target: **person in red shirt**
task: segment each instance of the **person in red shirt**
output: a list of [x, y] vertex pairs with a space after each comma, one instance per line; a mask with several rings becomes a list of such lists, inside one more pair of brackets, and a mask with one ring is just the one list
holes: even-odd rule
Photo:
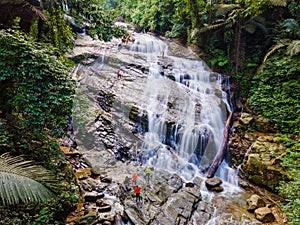
[[137, 185], [134, 189], [135, 194], [136, 198], [136, 201], [139, 202], [141, 201], [141, 190], [139, 186]]

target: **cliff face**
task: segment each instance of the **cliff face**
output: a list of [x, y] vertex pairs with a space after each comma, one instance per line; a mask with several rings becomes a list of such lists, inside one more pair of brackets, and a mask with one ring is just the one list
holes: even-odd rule
[[279, 182], [284, 180], [288, 180], [289, 178], [284, 169], [280, 164], [280, 159], [285, 153], [285, 146], [276, 138], [276, 134], [274, 133], [267, 119], [260, 116], [254, 116], [249, 113], [240, 113], [234, 122], [234, 126], [229, 144], [231, 162], [236, 167], [241, 166], [241, 174], [256, 185], [275, 191], [275, 187], [278, 186]]
[[[126, 46], [118, 50], [118, 39], [108, 43], [94, 41], [83, 35], [79, 36], [78, 45], [71, 57], [82, 59], [81, 64], [76, 67], [73, 74], [80, 84], [77, 94], [74, 107], [74, 119], [78, 149], [90, 163], [92, 167], [99, 167], [100, 171], [96, 177], [79, 177], [79, 185], [87, 197], [75, 213], [87, 215], [83, 218], [98, 221], [104, 218], [110, 218], [110, 222], [122, 220], [127, 221], [131, 224], [147, 224], [151, 223], [164, 224], [227, 224], [231, 223], [238, 224], [261, 224], [253, 215], [247, 211], [246, 200], [251, 193], [224, 181], [219, 193], [206, 189], [205, 178], [197, 176], [189, 181], [182, 178], [179, 173], [185, 172], [186, 177], [195, 175], [192, 167], [183, 168], [180, 164], [180, 159], [171, 148], [161, 149], [156, 147], [149, 153], [159, 155], [152, 159], [158, 161], [157, 157], [165, 155], [165, 159], [160, 167], [153, 167], [149, 179], [146, 177], [141, 148], [144, 139], [143, 132], [149, 129], [147, 113], [136, 103], [139, 99], [145, 106], [149, 105], [149, 100], [142, 98], [149, 71], [149, 67], [141, 55], [130, 55]], [[184, 101], [171, 76], [172, 64], [166, 58], [160, 62], [163, 69], [161, 74], [169, 78], [164, 81], [170, 85], [172, 91], [176, 92], [176, 100], [170, 101], [166, 104], [173, 117], [166, 117], [168, 122], [175, 118], [180, 119], [181, 114], [177, 110], [176, 104]], [[243, 130], [236, 129], [236, 149], [239, 150], [238, 146], [246, 150], [242, 153], [235, 153], [242, 160], [252, 141], [239, 134]], [[132, 193], [135, 183], [130, 179], [135, 171], [137, 175], [137, 182], [141, 187], [143, 198], [141, 203], [137, 202]], [[168, 170], [169, 163], [178, 168], [178, 174]], [[182, 57], [190, 57], [190, 53], [186, 49], [178, 50], [182, 55], [187, 51]], [[121, 76], [119, 79], [117, 72], [122, 64]], [[247, 139], [241, 141], [245, 146], [238, 145], [241, 139]], [[161, 94], [168, 89], [160, 89]], [[156, 87], [152, 85], [152, 93]], [[104, 207], [107, 212], [101, 212]], [[129, 178], [128, 186], [125, 181]], [[230, 174], [231, 179], [235, 174]], [[129, 186], [131, 191], [126, 191]], [[247, 123], [246, 117], [243, 123]], [[173, 161], [167, 160], [173, 157]], [[272, 211], [276, 208], [272, 206]], [[95, 197], [91, 200], [90, 196]]]

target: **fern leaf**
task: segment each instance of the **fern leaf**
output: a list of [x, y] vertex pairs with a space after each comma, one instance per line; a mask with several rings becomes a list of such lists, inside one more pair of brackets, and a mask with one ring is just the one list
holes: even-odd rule
[[240, 8], [242, 7], [238, 4], [217, 4], [213, 6], [212, 9], [213, 10], [215, 11], [216, 16], [223, 16], [235, 9]]
[[18, 204], [21, 202], [25, 203], [34, 202], [39, 202], [48, 200], [51, 198], [55, 197], [53, 191], [55, 187], [55, 180], [53, 175], [49, 171], [42, 167], [37, 165], [34, 165], [32, 161], [25, 161], [21, 156], [13, 157], [8, 155], [8, 152], [0, 156], [0, 204], [5, 205], [11, 205]]

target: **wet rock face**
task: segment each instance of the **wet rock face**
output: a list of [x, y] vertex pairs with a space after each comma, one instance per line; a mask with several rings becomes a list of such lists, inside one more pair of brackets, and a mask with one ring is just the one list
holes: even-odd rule
[[253, 211], [257, 209], [257, 208], [264, 207], [266, 205], [262, 198], [260, 196], [256, 195], [252, 195], [248, 200], [247, 198], [248, 209], [246, 209], [250, 212], [255, 212]]
[[251, 147], [251, 151], [248, 156], [248, 160], [246, 162], [243, 167], [244, 170], [247, 174], [248, 178], [256, 184], [260, 186], [264, 186], [270, 189], [275, 190], [274, 188], [278, 185], [280, 181], [284, 180], [288, 180], [288, 177], [284, 169], [281, 167], [279, 158], [280, 158], [285, 149], [282, 144], [281, 144], [275, 140], [277, 139], [272, 136], [266, 136], [261, 136], [253, 143]]
[[[230, 138], [229, 147], [232, 158], [233, 165], [237, 167], [242, 163], [242, 170], [245, 176], [251, 181], [257, 185], [273, 190], [283, 180], [289, 180], [284, 170], [280, 165], [280, 158], [285, 151], [284, 147], [269, 130], [267, 120], [260, 116], [256, 117], [253, 116], [249, 113], [241, 113], [234, 122], [234, 128], [232, 132], [232, 136]], [[257, 129], [269, 133], [256, 132]], [[261, 130], [264, 126], [265, 130]]]
[[[230, 188], [219, 181], [212, 185], [215, 191], [225, 190], [219, 193], [208, 191], [202, 178], [198, 177], [186, 183], [181, 177], [165, 170], [156, 168], [151, 172], [149, 181], [146, 179], [140, 151], [143, 140], [143, 133], [147, 130], [148, 116], [146, 108], [150, 101], [143, 98], [143, 92], [149, 71], [149, 65], [146, 65], [143, 56], [136, 56], [134, 64], [131, 56], [121, 49], [123, 54], [119, 54], [112, 43], [96, 43], [92, 41], [90, 45], [85, 46], [81, 43], [81, 49], [75, 49], [75, 53], [79, 55], [86, 51], [91, 54], [94, 52], [100, 56], [89, 66], [79, 65], [74, 76], [94, 91], [86, 96], [94, 103], [91, 107], [87, 107], [87, 114], [91, 116], [90, 120], [87, 122], [86, 135], [81, 135], [79, 141], [83, 143], [92, 136], [94, 142], [86, 147], [82, 145], [78, 147], [87, 157], [93, 166], [97, 165], [89, 175], [81, 175], [79, 182], [82, 191], [93, 200], [87, 199], [78, 210], [78, 214], [93, 216], [96, 211], [95, 224], [111, 224], [123, 221], [129, 224], [206, 224], [215, 222], [219, 224], [238, 224], [242, 221], [249, 221], [255, 224], [254, 215], [247, 212], [245, 205], [246, 200], [241, 198], [238, 192], [229, 192]], [[172, 158], [172, 145], [171, 130], [176, 121], [181, 119], [179, 103], [186, 102], [185, 96], [190, 93], [186, 86], [190, 81], [190, 75], [186, 73], [182, 75], [183, 86], [180, 93], [173, 79], [165, 79], [168, 87], [174, 94], [168, 101], [166, 105], [168, 114], [165, 118], [167, 132], [166, 143], [171, 147], [167, 150]], [[142, 202], [138, 203], [132, 193], [135, 184], [131, 179], [133, 171], [137, 171], [137, 183], [141, 188]], [[166, 58], [161, 63], [161, 76], [172, 77], [172, 63]], [[110, 53], [108, 63], [101, 66], [101, 49]], [[203, 109], [200, 101], [194, 116], [198, 116]], [[116, 72], [122, 62], [121, 79], [117, 77]], [[126, 176], [130, 178], [128, 187], [123, 183]], [[252, 137], [248, 137], [246, 146], [251, 144]], [[252, 120], [245, 119], [243, 123], [251, 124]], [[158, 115], [162, 111], [156, 110], [152, 115]], [[121, 136], [116, 130], [124, 131]], [[161, 152], [158, 147], [152, 151]], [[178, 126], [178, 134], [180, 134], [180, 126]], [[162, 88], [160, 91], [167, 91]], [[162, 101], [161, 96], [157, 97]]]

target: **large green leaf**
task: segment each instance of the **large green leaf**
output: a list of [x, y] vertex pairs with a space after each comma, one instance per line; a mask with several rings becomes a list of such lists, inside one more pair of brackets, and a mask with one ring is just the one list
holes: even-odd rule
[[32, 161], [26, 161], [20, 156], [13, 157], [6, 153], [0, 156], [0, 204], [5, 205], [11, 205], [18, 204], [21, 202], [25, 203], [34, 202], [39, 202], [48, 200], [55, 197], [55, 196], [52, 190], [55, 188], [55, 179], [51, 172], [42, 167], [38, 165], [34, 165]]

